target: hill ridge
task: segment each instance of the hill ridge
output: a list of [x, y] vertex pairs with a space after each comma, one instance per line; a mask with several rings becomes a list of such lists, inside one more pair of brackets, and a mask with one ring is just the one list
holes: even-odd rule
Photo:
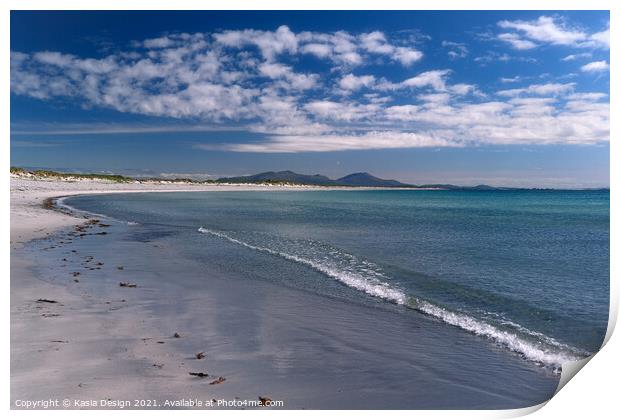
[[282, 183], [286, 182], [300, 184], [334, 186], [352, 186], [375, 187], [411, 187], [411, 185], [405, 184], [395, 180], [387, 180], [376, 177], [366, 172], [361, 172], [353, 173], [337, 179], [332, 179], [320, 174], [309, 175], [296, 173], [289, 170], [281, 171], [269, 171], [260, 173], [253, 175], [219, 178], [216, 182], [229, 183], [247, 183], [270, 182]]

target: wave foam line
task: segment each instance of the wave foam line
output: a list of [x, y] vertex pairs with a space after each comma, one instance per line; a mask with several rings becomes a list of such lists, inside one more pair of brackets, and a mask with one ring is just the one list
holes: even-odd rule
[[120, 220], [110, 216], [98, 213], [81, 210], [69, 205], [65, 203], [65, 199], [72, 197], [70, 196], [64, 196], [66, 197], [61, 197], [55, 200], [55, 206], [65, 212], [74, 215], [81, 215], [88, 218], [93, 218], [93, 217], [105, 219], [121, 223], [125, 223], [130, 226], [138, 225], [138, 222]]
[[588, 353], [558, 342], [552, 338], [548, 337], [541, 333], [532, 331], [515, 323], [509, 323], [526, 335], [532, 336], [530, 341], [512, 332], [506, 331], [468, 315], [454, 312], [443, 308], [421, 299], [407, 296], [402, 290], [378, 279], [330, 265], [324, 262], [320, 263], [304, 257], [251, 244], [235, 238], [222, 232], [200, 227], [198, 232], [215, 236], [254, 250], [277, 256], [306, 265], [348, 286], [374, 296], [418, 311], [478, 336], [484, 337], [498, 345], [516, 353], [533, 362], [553, 368], [557, 373], [563, 363], [587, 357]]
[[[485, 337], [497, 344], [512, 351], [533, 362], [554, 368], [557, 372], [564, 362], [575, 361], [588, 356], [586, 353], [560, 343], [555, 340], [537, 332], [530, 334], [540, 341], [557, 343], [552, 346], [539, 344], [535, 341], [529, 341], [511, 332], [502, 330], [492, 325], [464, 314], [458, 314], [427, 302], [420, 299], [414, 298], [415, 304], [415, 309], [439, 319], [450, 325], [455, 326], [479, 336]], [[557, 349], [552, 347], [559, 347], [565, 350]], [[522, 327], [523, 330], [528, 330]]]
[[401, 291], [384, 282], [379, 281], [375, 279], [369, 279], [358, 273], [352, 272], [347, 272], [331, 266], [313, 261], [313, 260], [292, 254], [273, 250], [269, 248], [253, 245], [237, 239], [223, 233], [200, 227], [197, 231], [219, 237], [251, 249], [264, 252], [306, 265], [353, 288], [364, 292], [370, 295], [377, 297], [399, 304], [404, 305], [407, 300], [407, 296]]

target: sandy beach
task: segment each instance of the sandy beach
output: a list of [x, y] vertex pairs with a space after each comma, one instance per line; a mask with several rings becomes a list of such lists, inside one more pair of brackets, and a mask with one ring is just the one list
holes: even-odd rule
[[[241, 404], [260, 402], [259, 397], [282, 402], [284, 408], [457, 408], [518, 408], [542, 402], [554, 393], [559, 376], [518, 358], [461, 329], [443, 325], [428, 316], [371, 298], [358, 303], [356, 290], [343, 289], [354, 298], [330, 298], [263, 277], [253, 267], [264, 263], [260, 254], [250, 253], [243, 262], [226, 261], [234, 250], [204, 237], [213, 255], [211, 261], [193, 260], [179, 253], [173, 243], [153, 235], [151, 230], [109, 220], [61, 213], [43, 206], [49, 197], [133, 192], [322, 190], [326, 188], [217, 185], [130, 184], [89, 181], [70, 182], [11, 178], [11, 407], [31, 409], [36, 402], [60, 401], [58, 408], [249, 408]], [[321, 285], [326, 281], [323, 274], [276, 259], [268, 263], [285, 279], [294, 279], [299, 268]]]
[[[548, 403], [579, 369], [603, 349], [615, 326], [613, 212], [610, 130], [611, 65], [610, 10], [544, 10], [519, 6], [516, 10], [452, 10], [446, 5], [428, 10], [281, 10], [273, 9], [194, 10], [190, 7], [114, 8], [105, 3], [87, 10], [13, 6], [5, 16], [10, 57], [6, 127], [9, 139], [9, 253], [8, 272], [10, 410], [145, 409], [357, 410], [484, 410], [492, 415], [517, 415]], [[602, 395], [597, 379], [587, 389]], [[571, 397], [571, 413], [580, 400]]]
[[[99, 181], [79, 181], [71, 182], [27, 179], [11, 176], [11, 407], [21, 408], [26, 400], [44, 400], [62, 398], [89, 400], [139, 398], [168, 397], [178, 403], [178, 395], [201, 397], [192, 393], [192, 382], [177, 374], [165, 375], [180, 368], [178, 356], [156, 343], [174, 339], [172, 329], [163, 335], [159, 329], [145, 325], [140, 305], [130, 305], [124, 289], [115, 290], [103, 301], [83, 291], [51, 283], [37, 276], [35, 271], [42, 268], [23, 247], [30, 241], [51, 238], [60, 231], [85, 224], [86, 219], [44, 208], [45, 200], [54, 197], [82, 194], [93, 194], [159, 191], [229, 191], [299, 189], [305, 190], [311, 187], [288, 187], [215, 185], [128, 184]], [[39, 299], [52, 300], [57, 303], [38, 302]], [[166, 381], [155, 380], [166, 376]]]
[[79, 221], [74, 218], [59, 212], [50, 212], [43, 208], [44, 201], [48, 198], [81, 194], [106, 194], [110, 193], [153, 192], [230, 191], [256, 191], [348, 189], [344, 187], [281, 186], [257, 185], [228, 185], [165, 183], [123, 183], [87, 180], [69, 181], [63, 181], [44, 179], [30, 179], [17, 176], [11, 176], [10, 198], [11, 202], [11, 243], [12, 247], [36, 238], [44, 237], [61, 228], [69, 226]]
[[[201, 373], [206, 365], [194, 355], [202, 349], [200, 339], [188, 337], [188, 332], [175, 330], [174, 319], [160, 319], [152, 315], [165, 299], [161, 290], [118, 287], [116, 276], [124, 272], [116, 270], [100, 279], [113, 285], [102, 294], [100, 290], [94, 293], [85, 286], [84, 277], [96, 275], [76, 259], [63, 258], [59, 261], [43, 260], [40, 250], [49, 251], [65, 246], [67, 255], [76, 256], [83, 252], [84, 244], [70, 246], [81, 237], [77, 233], [98, 227], [82, 216], [68, 214], [50, 208], [49, 199], [84, 194], [100, 194], [154, 192], [228, 191], [293, 191], [350, 189], [345, 187], [245, 185], [209, 185], [161, 183], [118, 183], [101, 180], [74, 180], [32, 179], [11, 175], [11, 408], [36, 408], [48, 401], [71, 400], [70, 408], [155, 408], [153, 400], [158, 400], [158, 408], [211, 408], [207, 404], [235, 404], [243, 395], [252, 403], [258, 402], [260, 384], [246, 380], [221, 394], [212, 390], [224, 377], [211, 373], [208, 378], [190, 377], [188, 372]], [[203, 303], [185, 302], [191, 317], [203, 309]], [[182, 341], [196, 343], [194, 350], [170, 348]], [[102, 261], [96, 262], [98, 249], [96, 244], [85, 261], [104, 265]], [[146, 268], [138, 271], [139, 282], [150, 276]], [[158, 256], [163, 260], [170, 257], [169, 250]], [[32, 242], [39, 244], [36, 251], [27, 248]], [[51, 404], [48, 408], [68, 408]], [[240, 316], [239, 324], [248, 320]], [[123, 264], [130, 258], [121, 258]], [[203, 392], [206, 385], [210, 392]]]

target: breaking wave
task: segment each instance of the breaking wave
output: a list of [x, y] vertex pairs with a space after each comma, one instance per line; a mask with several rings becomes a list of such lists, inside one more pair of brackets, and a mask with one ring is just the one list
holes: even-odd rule
[[509, 350], [534, 363], [551, 368], [556, 373], [560, 371], [563, 363], [578, 360], [588, 356], [586, 352], [560, 342], [539, 332], [533, 331], [514, 322], [503, 319], [499, 320], [496, 325], [468, 314], [448, 309], [424, 299], [409, 295], [398, 286], [390, 282], [390, 278], [375, 264], [323, 243], [310, 240], [286, 240], [258, 234], [244, 234], [243, 239], [238, 233], [224, 232], [201, 227], [197, 230], [203, 234], [211, 235], [253, 250], [277, 256], [309, 267], [347, 286], [392, 303], [413, 309], [458, 328], [488, 339], [497, 345]]

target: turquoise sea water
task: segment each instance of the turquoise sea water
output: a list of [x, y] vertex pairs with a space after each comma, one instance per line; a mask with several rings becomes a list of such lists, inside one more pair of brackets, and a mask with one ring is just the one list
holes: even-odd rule
[[564, 361], [576, 360], [598, 350], [606, 332], [609, 300], [609, 191], [429, 191], [377, 190], [367, 191], [234, 192], [119, 194], [67, 198], [64, 203], [79, 210], [106, 215], [132, 225], [134, 241], [164, 240], [188, 258], [218, 267], [221, 272], [243, 273], [250, 283], [256, 278], [328, 298], [402, 307], [438, 321], [436, 328], [457, 327], [531, 363], [556, 371]]

